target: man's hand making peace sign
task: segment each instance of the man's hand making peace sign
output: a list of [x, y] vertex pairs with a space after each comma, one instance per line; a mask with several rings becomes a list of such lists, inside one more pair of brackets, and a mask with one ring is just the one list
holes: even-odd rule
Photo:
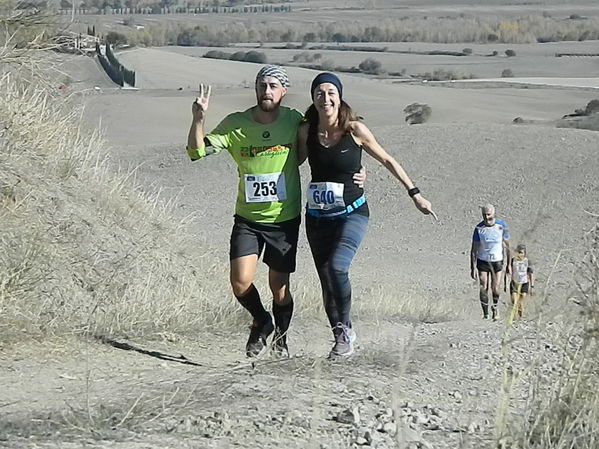
[[208, 109], [209, 102], [211, 90], [211, 86], [209, 85], [199, 84], [199, 96], [195, 100], [192, 105], [192, 109], [193, 119], [196, 122], [203, 122], [206, 113]]
[[203, 130], [203, 126], [205, 115], [208, 109], [211, 87], [210, 85], [199, 84], [199, 95], [192, 104], [192, 122], [188, 137], [188, 142], [187, 144], [188, 152], [193, 159], [197, 157], [191, 155], [190, 151], [197, 151], [201, 146], [203, 149], [203, 141], [204, 137]]

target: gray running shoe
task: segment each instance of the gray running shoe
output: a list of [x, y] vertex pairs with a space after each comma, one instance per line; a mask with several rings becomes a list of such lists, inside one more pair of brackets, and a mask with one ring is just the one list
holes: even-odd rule
[[332, 330], [335, 336], [335, 343], [329, 354], [329, 358], [342, 357], [347, 357], [354, 353], [354, 349], [353, 345], [356, 338], [356, 334], [353, 329], [340, 323]]
[[290, 357], [286, 339], [286, 333], [281, 333], [279, 329], [276, 329], [273, 339], [272, 346], [273, 355], [278, 358], [284, 359]]
[[267, 339], [274, 330], [274, 326], [270, 317], [266, 323], [260, 323], [256, 321], [253, 322], [250, 328], [250, 334], [246, 346], [246, 355], [249, 357], [258, 357], [264, 352], [267, 347]]

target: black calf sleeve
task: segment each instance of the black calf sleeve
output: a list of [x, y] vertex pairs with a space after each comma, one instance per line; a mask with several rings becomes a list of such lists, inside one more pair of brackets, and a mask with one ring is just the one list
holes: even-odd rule
[[493, 305], [495, 308], [498, 304], [499, 300], [499, 294], [493, 294]]
[[282, 333], [284, 333], [288, 330], [292, 316], [294, 305], [292, 298], [287, 304], [281, 305], [274, 301], [273, 302], [273, 312], [275, 323], [276, 328]]
[[483, 314], [486, 318], [488, 315], [488, 296], [486, 292], [482, 292], [481, 290], [480, 297], [480, 301], [483, 312]]
[[258, 291], [254, 285], [252, 284], [250, 288], [246, 294], [242, 296], [235, 295], [237, 299], [242, 306], [249, 311], [252, 316], [257, 322], [262, 323], [266, 322], [270, 320], [270, 315], [264, 308], [261, 302], [260, 296]]

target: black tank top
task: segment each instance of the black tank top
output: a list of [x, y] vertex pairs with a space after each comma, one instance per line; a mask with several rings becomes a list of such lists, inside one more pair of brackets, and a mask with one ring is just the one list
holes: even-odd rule
[[[311, 170], [312, 182], [332, 182], [344, 184], [343, 199], [346, 205], [350, 205], [364, 194], [364, 190], [354, 183], [353, 175], [361, 170], [362, 147], [356, 143], [351, 133], [347, 133], [342, 136], [338, 143], [328, 148], [321, 145], [318, 138], [318, 123], [310, 123], [307, 139], [308, 159]], [[353, 212], [369, 216], [368, 205], [364, 203]]]

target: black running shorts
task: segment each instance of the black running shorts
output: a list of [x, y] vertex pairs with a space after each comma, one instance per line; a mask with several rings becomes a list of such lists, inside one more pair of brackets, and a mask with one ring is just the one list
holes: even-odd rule
[[510, 284], [510, 292], [511, 294], [515, 293], [526, 294], [529, 292], [529, 282], [518, 285], [512, 280]]
[[483, 261], [477, 258], [476, 267], [477, 265], [477, 270], [482, 272], [497, 273], [501, 272], [503, 268], [503, 261], [496, 261], [492, 262], [488, 261]]
[[284, 273], [291, 273], [295, 271], [296, 265], [296, 258], [300, 221], [299, 216], [295, 219], [279, 223], [256, 223], [235, 215], [235, 218], [230, 240], [230, 260], [253, 254], [260, 256], [264, 250], [263, 260], [272, 270]]

